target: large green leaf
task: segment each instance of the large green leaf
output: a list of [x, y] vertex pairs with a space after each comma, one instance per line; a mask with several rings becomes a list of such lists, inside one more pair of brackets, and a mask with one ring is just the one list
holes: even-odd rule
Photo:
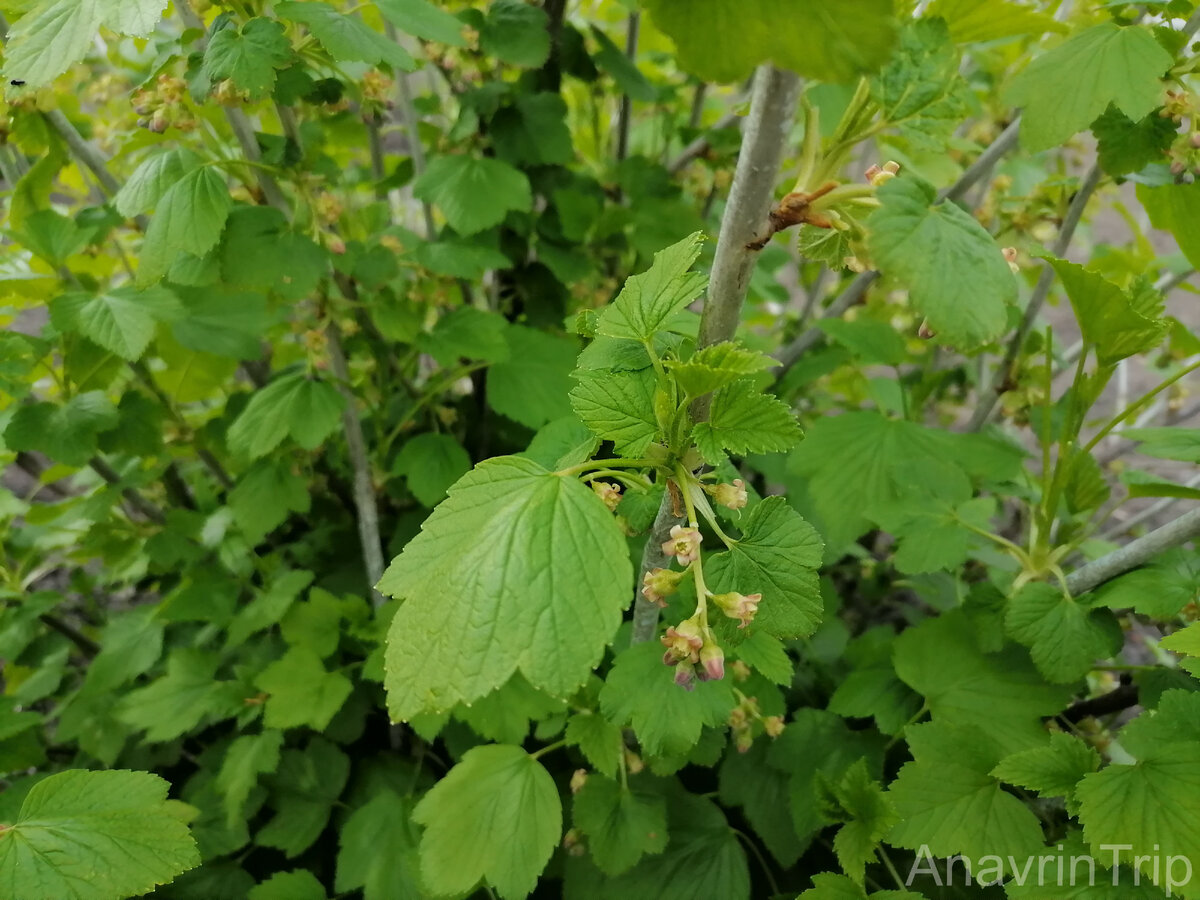
[[529, 459], [502, 457], [485, 461], [461, 479], [385, 573], [378, 589], [405, 601], [394, 618], [389, 635], [386, 662], [389, 712], [394, 720], [405, 720], [418, 713], [445, 710], [460, 702], [470, 702], [503, 685], [518, 668], [533, 686], [560, 697], [582, 684], [603, 653], [631, 596], [632, 570], [623, 536], [601, 500], [577, 479], [555, 475]]
[[743, 79], [757, 64], [769, 60], [807, 76], [825, 81], [846, 82], [878, 68], [887, 58], [895, 42], [896, 29], [891, 0], [841, 0], [835, 5], [819, 0], [646, 0], [645, 5], [656, 25], [674, 40], [682, 66], [705, 80], [728, 82]]
[[587, 837], [589, 854], [599, 869], [609, 875], [617, 875], [631, 868], [643, 855], [661, 853], [668, 841], [666, 803], [662, 797], [638, 792], [605, 777], [592, 774], [575, 796], [573, 806], [573, 823]]
[[529, 212], [532, 208], [532, 193], [527, 176], [511, 165], [496, 159], [462, 154], [450, 154], [433, 158], [424, 173], [414, 182], [413, 191], [416, 197], [437, 206], [455, 231], [463, 235], [471, 235], [500, 224], [510, 211]]
[[812, 634], [821, 620], [823, 605], [816, 571], [821, 563], [823, 544], [815, 529], [780, 497], [770, 497], [756, 505], [742, 526], [742, 537], [727, 550], [709, 556], [705, 562], [705, 573], [711, 589], [718, 592], [762, 593], [762, 599], [749, 630], [761, 630], [779, 638], [800, 638]]
[[392, 464], [392, 473], [405, 478], [410, 491], [424, 506], [432, 508], [444, 498], [449, 487], [466, 473], [471, 467], [471, 460], [465, 449], [451, 435], [435, 433], [418, 434], [405, 443]]
[[537, 428], [572, 413], [569, 395], [572, 386], [571, 375], [578, 352], [578, 343], [570, 337], [560, 337], [523, 326], [514, 325], [505, 330], [504, 338], [509, 348], [507, 358], [492, 365], [488, 370], [486, 384], [487, 401], [493, 410], [529, 428]]
[[990, 41], [1019, 35], [1066, 31], [1067, 27], [1057, 21], [1051, 16], [1011, 0], [935, 0], [927, 9], [927, 16], [943, 18], [947, 23], [952, 37], [958, 42]]
[[1119, 623], [1109, 610], [1103, 608], [1090, 610], [1052, 585], [1044, 583], [1030, 583], [1010, 599], [1005, 617], [1006, 629], [1012, 637], [1028, 647], [1035, 663], [1048, 680], [1063, 683], [1075, 682], [1084, 677], [1098, 661], [1113, 656], [1122, 645], [1122, 634]]
[[174, 318], [183, 311], [178, 298], [168, 290], [158, 287], [140, 291], [129, 285], [94, 294], [72, 293], [56, 298], [51, 305], [52, 320], [58, 329], [80, 334], [107, 350], [129, 361], [137, 360], [145, 350], [153, 336], [158, 322]]
[[417, 805], [412, 817], [425, 828], [420, 845], [421, 873], [428, 888], [437, 895], [467, 894], [484, 878], [504, 900], [526, 897], [532, 891], [562, 834], [562, 812], [557, 789], [547, 770], [518, 746], [490, 745], [471, 748]]
[[1180, 249], [1193, 266], [1200, 266], [1200, 181], [1187, 184], [1174, 184], [1159, 186], [1137, 184], [1137, 195], [1155, 227], [1168, 231], [1175, 237]]
[[698, 742], [703, 728], [721, 726], [736, 703], [728, 680], [700, 682], [690, 692], [675, 685], [672, 667], [663, 664], [661, 645], [649, 642], [632, 646], [618, 655], [600, 693], [601, 711], [616, 725], [632, 727], [644, 752], [654, 756], [685, 756]]
[[1016, 281], [994, 238], [968, 213], [954, 203], [936, 203], [936, 189], [919, 178], [903, 176], [888, 182], [879, 189], [880, 208], [868, 218], [870, 251], [881, 272], [894, 277], [909, 290], [910, 301], [936, 334], [939, 342], [961, 349], [973, 349], [1002, 335], [1007, 323], [1007, 307], [1016, 301]]
[[334, 59], [340, 61], [356, 61], [374, 65], [384, 63], [402, 71], [410, 71], [416, 67], [415, 61], [398, 43], [371, 29], [357, 17], [343, 14], [327, 3], [310, 0], [299, 2], [290, 1], [274, 3], [274, 12], [282, 18], [305, 25]]
[[418, 38], [454, 46], [464, 46], [466, 42], [463, 36], [464, 22], [428, 0], [377, 0], [377, 5], [385, 18], [399, 29]]
[[700, 252], [703, 236], [698, 232], [654, 254], [652, 266], [646, 271], [628, 278], [614, 302], [601, 313], [597, 326], [598, 333], [606, 336], [641, 341], [649, 340], [668, 323], [671, 318], [699, 296], [707, 283], [706, 275], [690, 271]]
[[306, 374], [298, 373], [277, 379], [254, 394], [228, 432], [228, 442], [231, 450], [250, 459], [255, 459], [271, 451], [288, 435], [307, 450], [315, 449], [338, 426], [345, 401], [332, 384], [310, 378]]
[[138, 276], [139, 283], [146, 284], [156, 281], [166, 273], [181, 253], [203, 256], [218, 243], [232, 204], [225, 180], [216, 168], [209, 166], [195, 169], [174, 184], [159, 198], [142, 246]]
[[1162, 103], [1161, 77], [1172, 62], [1171, 56], [1155, 39], [1149, 28], [1137, 24], [1124, 27], [1108, 22], [1081, 31], [1053, 49], [1037, 57], [1012, 81], [1006, 93], [1006, 101], [1023, 108], [1021, 127], [1022, 144], [1031, 152], [1043, 150], [1062, 143], [1087, 127], [1112, 104], [1131, 119], [1140, 120]]
[[181, 813], [167, 798], [168, 782], [150, 773], [119, 770], [96, 772], [69, 770], [48, 776], [29, 791], [15, 819], [0, 828], [0, 895], [17, 900], [117, 900], [149, 892], [201, 863], [199, 854]]
[[246, 91], [252, 99], [261, 98], [274, 87], [277, 69], [286, 67], [294, 57], [291, 45], [286, 36], [282, 24], [273, 20], [253, 17], [240, 28], [232, 25], [221, 29], [212, 35], [204, 54], [203, 72], [213, 82], [228, 78], [241, 90]]
[[263, 670], [255, 680], [255, 685], [268, 695], [265, 705], [264, 723], [267, 727], [283, 729], [307, 726], [317, 731], [323, 731], [354, 689], [353, 684], [343, 673], [327, 671], [324, 664], [315, 651], [307, 647], [292, 647], [286, 654]]
[[138, 166], [113, 198], [113, 205], [122, 216], [131, 217], [153, 209], [170, 188], [200, 164], [200, 158], [189, 149], [182, 147], [154, 152]]
[[1158, 292], [1148, 288], [1128, 294], [1099, 274], [1064, 260], [1050, 258], [1050, 263], [1058, 274], [1068, 295], [1085, 341], [1095, 347], [1101, 365], [1112, 365], [1125, 358], [1151, 350], [1161, 342], [1167, 331], [1167, 322], [1162, 317], [1162, 297]]
[[1045, 797], [1063, 797], [1073, 801], [1076, 786], [1084, 776], [1097, 770], [1101, 759], [1095, 749], [1074, 736], [1060, 732], [1051, 734], [1049, 744], [1012, 754], [1001, 760], [990, 773], [1004, 782], [1032, 790]]
[[411, 801], [386, 788], [351, 814], [340, 829], [335, 889], [340, 894], [362, 887], [364, 900], [423, 900], [428, 896], [419, 880], [418, 831], [411, 820]]
[[75, 395], [62, 406], [44, 402], [22, 405], [10, 419], [4, 432], [4, 440], [10, 450], [42, 452], [56, 461], [72, 466], [83, 466], [96, 451], [97, 435], [116, 427], [119, 421], [116, 409], [105, 395], [97, 390]]

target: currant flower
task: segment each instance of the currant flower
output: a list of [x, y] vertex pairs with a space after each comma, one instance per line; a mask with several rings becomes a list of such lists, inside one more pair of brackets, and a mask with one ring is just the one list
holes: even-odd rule
[[615, 511], [621, 500], [622, 496], [619, 486], [609, 482], [597, 481], [593, 481], [591, 486], [596, 495], [602, 500], [610, 512]]
[[662, 544], [662, 549], [665, 554], [675, 556], [679, 564], [685, 566], [699, 559], [702, 536], [697, 528], [677, 525], [670, 530], [670, 539]]
[[644, 573], [643, 578], [642, 595], [650, 602], [654, 603], [660, 607], [666, 607], [666, 597], [674, 594], [684, 574], [661, 568], [657, 568]]
[[700, 652], [705, 643], [702, 627], [695, 616], [669, 628], [659, 641], [667, 648], [662, 659], [665, 665], [673, 665], [683, 662], [693, 665], [700, 661]]
[[723, 679], [725, 672], [723, 651], [714, 641], [704, 644], [700, 652], [700, 660], [702, 668], [698, 676], [703, 681]]
[[745, 628], [753, 620], [762, 597], [761, 593], [746, 595], [734, 592], [710, 595], [710, 599], [727, 617], [739, 620], [739, 628]]
[[711, 494], [717, 503], [731, 510], [739, 510], [745, 507], [748, 501], [748, 497], [744, 481], [739, 478], [727, 484], [723, 483], [715, 485], [711, 490]]

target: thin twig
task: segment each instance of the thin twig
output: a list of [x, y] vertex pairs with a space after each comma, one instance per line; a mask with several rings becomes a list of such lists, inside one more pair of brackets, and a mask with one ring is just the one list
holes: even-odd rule
[[[671, 174], [675, 174], [687, 166], [690, 162], [706, 153], [711, 145], [711, 137], [706, 134], [697, 137], [684, 147], [676, 157], [668, 163], [667, 168]], [[734, 126], [741, 117], [735, 111], [724, 114], [708, 131], [717, 131]]]
[[[1178, 497], [1167, 497], [1156, 502], [1127, 520], [1112, 527], [1099, 535], [1099, 540], [1112, 541], [1131, 531], [1143, 523], [1154, 519], [1185, 498]], [[1183, 487], [1192, 488], [1200, 486], [1200, 475], [1196, 475], [1184, 483]]]
[[[617, 133], [616, 160], [620, 162], [626, 158], [628, 151], [628, 142], [630, 125], [632, 114], [632, 100], [627, 93], [622, 94], [618, 116]], [[630, 14], [627, 21], [627, 28], [625, 54], [631, 64], [635, 61], [637, 52], [640, 28], [640, 13], [635, 11]]]
[[[763, 65], [756, 73], [750, 114], [746, 120], [743, 142], [720, 229], [707, 297], [702, 314], [698, 343], [705, 346], [732, 338], [738, 324], [751, 273], [759, 252], [748, 247], [765, 228], [774, 188], [799, 97], [800, 81], [796, 75]], [[647, 571], [668, 565], [660, 547], [677, 519], [669, 490], [663, 499], [644, 550], [638, 585]], [[660, 610], [639, 593], [635, 597], [632, 644], [654, 639]], [[702, 418], [707, 411], [700, 405], [692, 411]]]
[[49, 613], [45, 613], [38, 616], [39, 620], [53, 630], [68, 638], [79, 650], [86, 657], [93, 658], [100, 652], [101, 648], [99, 644], [85, 635], [73, 626], [54, 615]]
[[[122, 495], [131, 506], [148, 520], [160, 525], [166, 525], [166, 518], [162, 511], [131, 486], [123, 486], [121, 490]], [[101, 456], [95, 456], [90, 459], [88, 464], [103, 480], [111, 486], [118, 487], [122, 485], [122, 477]]]
[[[968, 425], [968, 431], [978, 431], [987, 422], [999, 399], [999, 389], [1009, 381], [1022, 348], [1050, 291], [1055, 275], [1053, 267], [1047, 262], [1043, 262], [1043, 267], [1017, 330], [1010, 339], [1002, 362], [990, 383], [980, 388], [978, 404]], [[1054, 257], [1063, 257], [1081, 220], [1088, 202], [1098, 186], [1103, 174], [1098, 162], [1087, 172], [1069, 205], [1057, 238], [1051, 250]]]
[[1150, 532], [1126, 545], [1087, 564], [1073, 572], [1066, 578], [1066, 586], [1072, 595], [1079, 595], [1087, 592], [1115, 577], [1136, 568], [1162, 552], [1182, 545], [1200, 535], [1200, 507], [1181, 516], [1172, 522]]

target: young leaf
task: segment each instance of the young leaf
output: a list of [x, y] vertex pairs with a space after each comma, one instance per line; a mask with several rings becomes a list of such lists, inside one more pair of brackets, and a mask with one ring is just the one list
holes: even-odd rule
[[218, 243], [232, 204], [225, 180], [216, 168], [210, 166], [195, 169], [170, 187], [158, 201], [143, 243], [138, 278], [139, 284], [149, 284], [163, 277], [181, 252], [201, 257]]
[[418, 831], [411, 821], [410, 800], [386, 788], [351, 814], [340, 829], [335, 888], [340, 895], [362, 887], [364, 900], [421, 900], [428, 895], [419, 881]]
[[962, 96], [967, 85], [959, 74], [960, 59], [945, 22], [934, 19], [920, 19], [902, 29], [899, 48], [871, 84], [872, 97], [879, 105], [882, 118], [893, 125], [899, 125], [904, 138], [919, 147], [938, 151], [967, 114], [967, 106]]
[[714, 394], [708, 421], [697, 424], [693, 432], [693, 439], [707, 462], [714, 465], [720, 462], [723, 449], [739, 455], [750, 453], [769, 453], [789, 450], [801, 440], [802, 433], [791, 408], [781, 401], [758, 390], [750, 380], [742, 380], [723, 387]]
[[1044, 797], [1063, 797], [1073, 801], [1076, 786], [1083, 777], [1099, 768], [1100, 758], [1095, 749], [1074, 736], [1063, 733], [1052, 733], [1048, 745], [1036, 747], [1007, 756], [996, 765], [991, 774], [1002, 781], [1033, 791]]
[[654, 403], [656, 384], [653, 371], [648, 369], [635, 372], [576, 372], [577, 383], [570, 393], [571, 404], [579, 418], [597, 437], [613, 442], [615, 451], [620, 455], [633, 458], [643, 455], [649, 446], [659, 435]]
[[532, 194], [528, 179], [524, 173], [505, 162], [491, 158], [453, 154], [432, 158], [425, 172], [412, 184], [415, 197], [439, 207], [452, 228], [461, 235], [471, 235], [500, 224], [510, 211], [529, 212], [532, 208]]
[[149, 684], [126, 694], [121, 698], [116, 714], [119, 720], [133, 727], [145, 730], [145, 741], [164, 742], [176, 738], [200, 724], [209, 714], [216, 711], [224, 698], [221, 684], [215, 677], [219, 660], [214, 654], [190, 648], [181, 648], [172, 652], [167, 661], [166, 673]]
[[1068, 684], [1083, 678], [1098, 660], [1108, 658], [1119, 651], [1122, 641], [1121, 629], [1114, 616], [1106, 609], [1089, 610], [1073, 599], [1067, 597], [1055, 586], [1044, 583], [1030, 583], [1010, 599], [1005, 617], [1006, 630], [1015, 639], [1029, 647], [1034, 662], [1049, 681]]
[[1200, 429], [1175, 427], [1124, 428], [1119, 432], [1121, 437], [1130, 440], [1141, 442], [1137, 449], [1140, 454], [1157, 458], [1200, 463]]
[[385, 63], [398, 70], [411, 71], [417, 67], [415, 61], [398, 43], [371, 29], [358, 18], [340, 13], [329, 4], [312, 0], [302, 2], [286, 1], [273, 4], [276, 14], [285, 19], [305, 25], [331, 57], [338, 61], [357, 61], [373, 65]]
[[56, 298], [51, 304], [51, 318], [57, 328], [80, 334], [107, 350], [129, 361], [137, 360], [144, 352], [154, 334], [157, 322], [176, 318], [183, 310], [176, 295], [164, 288], [158, 287], [140, 291], [130, 286], [123, 286], [97, 294], [72, 293]]
[[249, 891], [246, 900], [328, 900], [328, 896], [321, 884], [311, 872], [305, 869], [298, 869], [290, 872], [278, 872]]
[[590, 712], [581, 712], [570, 716], [563, 736], [569, 745], [577, 746], [593, 767], [602, 774], [611, 778], [616, 776], [624, 745], [620, 728], [607, 720], [604, 716]]
[[887, 182], [878, 192], [882, 206], [869, 217], [869, 247], [882, 272], [893, 276], [909, 289], [910, 301], [937, 334], [939, 342], [961, 349], [972, 349], [997, 338], [1007, 325], [1007, 307], [1016, 301], [1016, 281], [993, 237], [968, 213], [953, 203], [936, 204], [936, 190], [929, 184], [915, 177], [903, 176]]
[[858, 759], [830, 789], [845, 822], [834, 837], [834, 850], [843, 869], [859, 884], [863, 883], [866, 865], [874, 860], [877, 846], [896, 822], [897, 817], [890, 798], [871, 776], [865, 759]]
[[1091, 128], [1098, 142], [1098, 159], [1104, 171], [1110, 175], [1118, 176], [1136, 172], [1151, 164], [1161, 162], [1176, 136], [1176, 127], [1173, 120], [1151, 113], [1136, 122], [1111, 105], [1107, 111], [1093, 122]]
[[306, 450], [314, 450], [338, 426], [345, 401], [332, 384], [310, 378], [301, 372], [279, 378], [255, 393], [228, 431], [228, 444], [232, 451], [249, 459], [256, 459], [272, 451], [288, 434]]
[[711, 590], [718, 592], [762, 593], [762, 600], [750, 628], [781, 638], [803, 638], [813, 633], [822, 618], [823, 606], [816, 571], [821, 563], [823, 544], [817, 532], [781, 497], [769, 497], [756, 505], [742, 527], [742, 536], [729, 550], [706, 557], [705, 572]]
[[389, 635], [386, 662], [389, 712], [394, 720], [405, 720], [421, 712], [435, 712], [479, 698], [506, 682], [518, 668], [533, 686], [560, 697], [582, 684], [603, 653], [629, 600], [633, 574], [624, 538], [600, 499], [577, 479], [555, 475], [532, 461], [502, 456], [482, 463], [458, 482], [383, 576], [378, 590], [405, 600], [394, 618]]
[[393, 462], [391, 469], [392, 474], [406, 479], [409, 489], [422, 505], [432, 508], [444, 498], [448, 489], [471, 468], [470, 458], [465, 449], [450, 435], [435, 433], [418, 434], [405, 443]]
[[1147, 289], [1128, 294], [1099, 274], [1067, 261], [1053, 258], [1048, 261], [1059, 276], [1070, 301], [1085, 341], [1095, 347], [1099, 362], [1103, 365], [1113, 365], [1125, 358], [1151, 350], [1161, 342], [1167, 331], [1167, 322], [1162, 317], [1162, 297], [1157, 291]]
[[263, 670], [255, 680], [255, 686], [269, 695], [265, 704], [264, 721], [265, 727], [283, 729], [307, 726], [317, 731], [323, 731], [352, 692], [353, 684], [346, 676], [337, 671], [329, 672], [316, 652], [307, 647], [292, 647], [286, 654]]
[[4, 896], [24, 900], [116, 900], [146, 893], [200, 864], [200, 855], [183, 819], [167, 798], [168, 782], [149, 773], [120, 770], [93, 772], [69, 770], [45, 777], [28, 792], [14, 821], [0, 829], [0, 891]]
[[518, 746], [490, 745], [469, 749], [445, 777], [436, 784], [414, 809], [413, 820], [426, 827], [419, 846], [423, 881], [435, 895], [467, 894], [484, 878], [504, 900], [519, 900], [531, 893], [562, 834], [562, 811], [557, 789], [547, 770]]
[[1162, 89], [1160, 77], [1172, 63], [1171, 55], [1157, 42], [1149, 28], [1139, 25], [1121, 26], [1107, 22], [1081, 31], [1053, 49], [1037, 57], [1011, 82], [1005, 96], [1008, 103], [1022, 107], [1021, 138], [1023, 146], [1030, 152], [1041, 151], [1062, 143], [1087, 127], [1112, 104], [1131, 119], [1140, 120], [1161, 104]]
[[242, 818], [244, 808], [252, 790], [257, 786], [261, 775], [273, 773], [279, 765], [284, 735], [281, 730], [267, 730], [257, 734], [239, 736], [231, 743], [226, 751], [216, 778], [216, 787], [223, 795], [223, 804], [228, 824], [231, 828]]
[[587, 837], [589, 854], [599, 869], [609, 875], [618, 875], [634, 866], [643, 855], [661, 853], [666, 846], [668, 837], [666, 803], [662, 797], [638, 792], [622, 786], [609, 778], [592, 774], [573, 799], [573, 823]]
[[764, 354], [747, 349], [734, 342], [721, 342], [698, 350], [685, 361], [667, 360], [666, 367], [672, 373], [681, 389], [690, 397], [700, 397], [744, 377], [766, 370], [776, 364], [774, 360]]
[[890, 0], [845, 0], [833, 5], [817, 0], [794, 0], [785, 9], [770, 0], [706, 0], [698, 4], [689, 0], [650, 0], [646, 5], [656, 25], [675, 41], [681, 66], [705, 80], [726, 82], [744, 79], [757, 64], [769, 60], [806, 76], [832, 82], [847, 82], [878, 68], [887, 58], [895, 41], [896, 26]]
[[20, 406], [10, 420], [3, 434], [8, 449], [16, 451], [40, 451], [58, 462], [71, 466], [83, 466], [95, 452], [98, 434], [116, 427], [119, 421], [116, 409], [104, 394], [97, 390], [75, 395], [63, 406], [43, 402]]
[[716, 727], [724, 723], [735, 703], [731, 686], [727, 680], [697, 683], [693, 691], [683, 690], [673, 682], [673, 670], [662, 662], [662, 647], [656, 643], [641, 643], [622, 651], [617, 657], [599, 694], [602, 713], [616, 725], [632, 727], [644, 752], [654, 756], [683, 756], [696, 745], [704, 726]]
[[283, 25], [276, 21], [263, 18], [252, 18], [239, 29], [232, 24], [219, 30], [212, 36], [204, 53], [203, 74], [212, 82], [230, 78], [239, 90], [247, 91], [251, 99], [259, 99], [272, 90], [276, 80], [276, 70], [289, 66], [294, 56], [291, 45], [286, 36]]
[[698, 232], [656, 253], [648, 271], [629, 277], [614, 302], [602, 311], [597, 328], [598, 334], [643, 342], [652, 339], [657, 332], [664, 329], [668, 321], [695, 299], [708, 283], [704, 274], [689, 271], [700, 254], [703, 235]]

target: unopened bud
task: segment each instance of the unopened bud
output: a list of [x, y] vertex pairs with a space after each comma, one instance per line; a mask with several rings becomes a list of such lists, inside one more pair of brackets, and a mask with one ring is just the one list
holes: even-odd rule
[[675, 667], [674, 682], [677, 686], [681, 687], [689, 691], [694, 690], [694, 683], [695, 673], [693, 665], [687, 662], [680, 661]]
[[744, 508], [748, 501], [748, 495], [742, 479], [738, 478], [727, 484], [723, 483], [715, 485], [710, 491], [717, 503], [732, 510], [738, 510]]
[[1015, 274], [1019, 272], [1020, 268], [1017, 262], [1018, 256], [1017, 248], [1013, 247], [1005, 247], [1002, 251], [1004, 257], [1011, 271]]
[[638, 774], [644, 770], [645, 765], [641, 758], [629, 748], [625, 748], [624, 752], [626, 767], [629, 774], [634, 775]]
[[864, 176], [865, 180], [869, 183], [873, 183], [876, 176], [882, 172], [881, 166], [873, 164], [865, 171]]
[[876, 172], [868, 177], [869, 183], [874, 186], [879, 186], [894, 178], [900, 170], [900, 165], [894, 161], [889, 161], [884, 164], [882, 168], [872, 167]]
[[578, 829], [572, 828], [565, 833], [562, 840], [562, 846], [570, 856], [577, 857], [583, 856], [586, 851], [582, 838], [582, 834]]
[[780, 716], [768, 716], [763, 719], [763, 725], [766, 734], [773, 738], [777, 737], [783, 732], [785, 725], [783, 718]]
[[932, 329], [929, 325], [928, 320], [923, 320], [918, 329], [918, 337], [924, 340], [928, 340], [936, 337], [937, 332]]
[[700, 660], [703, 668], [699, 676], [703, 680], [720, 680], [724, 678], [725, 671], [723, 650], [716, 644], [710, 641], [700, 650]]
[[593, 481], [591, 486], [596, 495], [602, 500], [610, 512], [615, 511], [621, 500], [622, 496], [619, 486], [613, 483], [598, 481]]
[[580, 792], [586, 783], [588, 776], [588, 772], [584, 769], [576, 769], [572, 775], [569, 784], [572, 794], [576, 794]]

